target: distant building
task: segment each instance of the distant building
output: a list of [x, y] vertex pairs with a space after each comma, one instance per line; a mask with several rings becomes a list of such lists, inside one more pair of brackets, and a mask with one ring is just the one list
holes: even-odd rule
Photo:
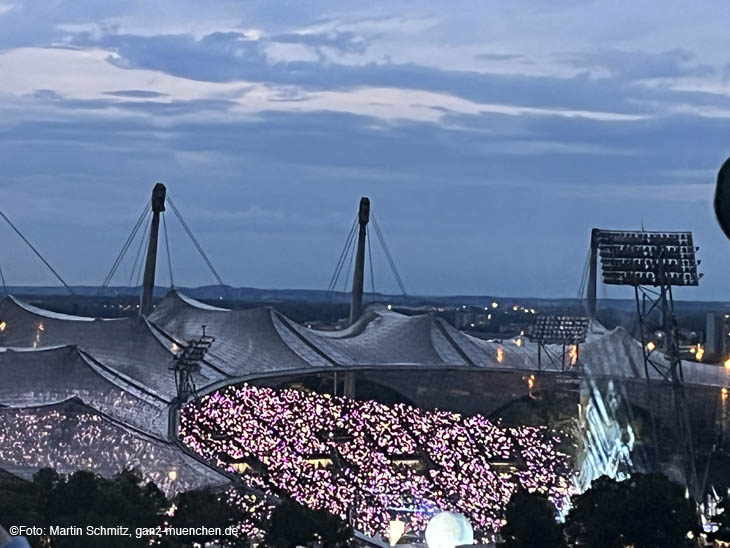
[[709, 313], [706, 317], [706, 340], [705, 347], [707, 352], [710, 357], [715, 359], [724, 360], [728, 350], [728, 335], [730, 328], [728, 325], [728, 315]]

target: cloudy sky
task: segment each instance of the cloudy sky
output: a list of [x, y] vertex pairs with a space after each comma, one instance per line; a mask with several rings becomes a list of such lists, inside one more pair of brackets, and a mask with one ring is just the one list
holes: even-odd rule
[[[371, 196], [374, 211], [409, 292], [424, 294], [491, 294], [515, 296], [576, 296], [583, 270], [591, 227], [694, 231], [705, 275], [700, 288], [681, 293], [681, 297], [726, 300], [730, 295], [730, 245], [717, 227], [711, 207], [716, 171], [730, 152], [730, 54], [727, 47], [728, 3], [550, 1], [345, 2], [341, 0], [185, 1], [0, 0], [0, 206], [30, 237], [71, 284], [100, 284], [157, 181], [162, 181], [226, 282], [236, 286], [326, 289], [361, 195]], [[51, 284], [54, 279], [5, 227], [0, 227], [0, 262], [9, 284]], [[168, 219], [176, 284], [206, 284], [214, 281], [171, 215]], [[380, 249], [373, 246], [377, 290], [397, 290]], [[134, 277], [132, 251], [112, 283], [125, 284]], [[160, 263], [161, 283], [167, 283], [167, 267]], [[606, 296], [631, 295], [613, 289]]]

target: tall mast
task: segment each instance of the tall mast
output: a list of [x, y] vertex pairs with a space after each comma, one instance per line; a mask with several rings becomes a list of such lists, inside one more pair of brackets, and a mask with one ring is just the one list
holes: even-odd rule
[[365, 251], [367, 231], [367, 225], [369, 221], [370, 201], [368, 197], [362, 197], [359, 206], [359, 231], [352, 287], [352, 291], [349, 323], [352, 324], [359, 318], [362, 312], [363, 304], [364, 276], [365, 264]]
[[143, 287], [140, 304], [140, 316], [144, 317], [149, 315], [153, 309], [153, 295], [155, 280], [160, 215], [165, 209], [166, 187], [161, 183], [157, 183], [154, 188], [152, 194], [151, 203], [153, 215], [151, 223], [150, 234], [147, 252], [143, 282]]

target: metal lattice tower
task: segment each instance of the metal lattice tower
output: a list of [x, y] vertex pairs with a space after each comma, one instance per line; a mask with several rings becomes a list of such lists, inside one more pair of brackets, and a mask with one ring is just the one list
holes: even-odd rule
[[[655, 372], [663, 382], [671, 384], [672, 388], [678, 438], [684, 452], [685, 480], [688, 488], [698, 501], [700, 487], [698, 483], [689, 412], [684, 391], [682, 370], [672, 289], [675, 286], [697, 286], [702, 275], [697, 272], [699, 262], [695, 256], [697, 250], [690, 232], [617, 231], [593, 229], [591, 241], [590, 281], [588, 291], [588, 310], [594, 317], [596, 310], [596, 288], [597, 256], [601, 259], [603, 283], [610, 285], [624, 285], [633, 287], [635, 297], [645, 374], [647, 381], [647, 390], [651, 391], [651, 371]], [[656, 343], [644, 339], [648, 332], [653, 331], [652, 318], [658, 315], [660, 319], [658, 328], [663, 344], [663, 360]], [[653, 412], [651, 412], [655, 454], [659, 448]], [[656, 466], [656, 453], [652, 465]]]
[[[527, 334], [529, 339], [538, 345], [538, 370], [547, 370], [551, 369], [562, 372], [580, 369], [579, 354], [579, 348], [586, 338], [590, 319], [586, 317], [558, 316], [539, 316], [530, 327]], [[548, 358], [548, 364], [543, 368], [543, 354]], [[557, 346], [558, 350], [551, 348]]]
[[186, 345], [179, 350], [170, 368], [174, 372], [177, 394], [177, 401], [181, 404], [187, 402], [191, 396], [196, 395], [196, 387], [194, 381], [194, 375], [200, 372], [201, 366], [206, 354], [215, 340], [215, 338], [206, 334], [204, 325], [203, 327], [203, 335], [197, 339], [193, 339]]

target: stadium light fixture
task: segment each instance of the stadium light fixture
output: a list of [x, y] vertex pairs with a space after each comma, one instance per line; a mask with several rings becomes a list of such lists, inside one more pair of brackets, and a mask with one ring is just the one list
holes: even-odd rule
[[[579, 347], [586, 340], [590, 320], [586, 317], [562, 316], [538, 316], [528, 330], [528, 337], [538, 345], [538, 369], [542, 369], [542, 355], [545, 354], [549, 359], [552, 366], [563, 372], [578, 365]], [[552, 349], [547, 345], [557, 345], [562, 347], [562, 352]]]
[[652, 286], [670, 285], [675, 286], [697, 286], [702, 275], [696, 270], [700, 262], [696, 258], [695, 253], [699, 248], [694, 245], [691, 232], [600, 231], [596, 235], [599, 255], [601, 259], [603, 280], [607, 285]]
[[[640, 335], [643, 351], [645, 374], [649, 378], [649, 367], [653, 368], [667, 382], [671, 383], [675, 391], [675, 411], [678, 428], [678, 441], [684, 449], [685, 480], [688, 488], [696, 498], [699, 494], [699, 483], [692, 441], [691, 424], [683, 390], [682, 364], [676, 332], [677, 321], [674, 312], [672, 288], [678, 286], [697, 286], [702, 276], [698, 271], [700, 261], [695, 257], [699, 247], [694, 246], [692, 232], [667, 232], [625, 231], [594, 229], [591, 236], [591, 253], [588, 301], [589, 313], [595, 317], [596, 307], [595, 283], [597, 254], [600, 258], [604, 284], [630, 286], [634, 288]], [[660, 317], [664, 352], [662, 357], [653, 351], [658, 347], [653, 341], [646, 341], [645, 335], [652, 330], [652, 315]], [[654, 447], [656, 452], [660, 446], [655, 432]], [[652, 467], [658, 466], [656, 453], [652, 458]], [[698, 359], [703, 359], [700, 351]]]
[[585, 317], [561, 316], [538, 316], [528, 332], [529, 339], [540, 344], [579, 344], [585, 342], [588, 330], [589, 322], [589, 318]]

